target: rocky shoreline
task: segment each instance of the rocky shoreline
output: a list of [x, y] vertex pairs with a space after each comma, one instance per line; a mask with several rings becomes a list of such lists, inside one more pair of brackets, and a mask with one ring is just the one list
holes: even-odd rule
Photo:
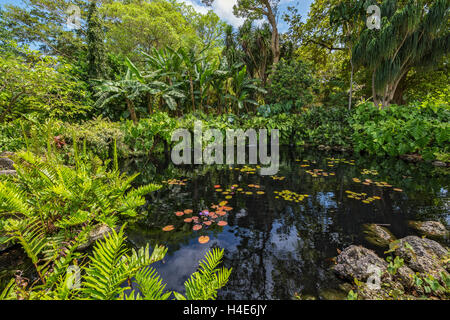
[[[405, 299], [420, 299], [424, 294], [429, 293], [426, 288], [428, 281], [434, 286], [440, 285], [448, 289], [448, 281], [450, 277], [450, 250], [438, 242], [425, 237], [430, 235], [436, 239], [444, 239], [448, 237], [449, 233], [445, 226], [436, 221], [410, 221], [410, 225], [424, 236], [422, 237], [412, 235], [397, 240], [387, 228], [373, 224], [364, 226], [365, 232], [370, 243], [377, 245], [382, 248], [389, 248], [384, 254], [392, 254], [390, 258], [385, 259], [379, 256], [373, 251], [362, 246], [352, 245], [344, 249], [336, 258], [335, 264], [332, 268], [338, 277], [353, 285], [351, 289], [356, 291], [358, 299], [368, 300]], [[448, 292], [443, 292], [441, 297], [439, 292], [430, 294], [437, 299], [449, 299]], [[378, 277], [380, 285], [375, 288], [372, 281]], [[420, 279], [426, 279], [425, 283]]]

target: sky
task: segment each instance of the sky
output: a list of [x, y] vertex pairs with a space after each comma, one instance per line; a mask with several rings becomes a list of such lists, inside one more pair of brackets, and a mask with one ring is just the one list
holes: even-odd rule
[[[223, 20], [235, 27], [239, 26], [243, 23], [244, 19], [235, 17], [233, 14], [233, 6], [236, 4], [236, 0], [215, 0], [213, 4], [212, 8], [217, 15]], [[309, 8], [313, 0], [281, 0], [280, 3], [279, 28], [281, 32], [287, 31], [287, 26], [281, 17], [284, 11], [285, 13], [288, 6], [293, 6], [297, 8], [299, 12], [302, 16], [303, 20], [305, 20], [309, 11]], [[180, 2], [184, 2], [193, 6], [198, 12], [202, 13], [206, 13], [209, 9], [201, 3], [201, 0], [177, 0]]]
[[[236, 0], [215, 0], [212, 9], [221, 19], [232, 25], [236, 27], [240, 26], [243, 22], [243, 18], [238, 18], [233, 15], [233, 6], [236, 2]], [[297, 7], [304, 20], [307, 16], [310, 6], [313, 0], [281, 0], [280, 5], [279, 28], [281, 33], [287, 31], [287, 26], [281, 17], [282, 13], [286, 11], [288, 6], [293, 6]], [[209, 9], [201, 3], [201, 0], [177, 0], [180, 2], [184, 2], [193, 6], [198, 12], [202, 13], [206, 13]], [[7, 4], [20, 4], [22, 0], [0, 0], [0, 5]]]

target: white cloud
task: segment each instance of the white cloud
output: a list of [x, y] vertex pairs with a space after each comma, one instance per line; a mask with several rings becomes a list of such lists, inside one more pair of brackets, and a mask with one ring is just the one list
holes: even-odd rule
[[[211, 9], [223, 20], [235, 27], [241, 26], [245, 19], [241, 18], [237, 18], [233, 13], [233, 6], [236, 4], [237, 0], [215, 0], [213, 4]], [[200, 3], [200, 1], [194, 0], [178, 0], [192, 6], [197, 12], [204, 14], [208, 12], [209, 8]]]
[[244, 18], [240, 18], [236, 17], [233, 13], [233, 6], [236, 4], [237, 0], [215, 0], [212, 7], [214, 11], [219, 17], [235, 27], [242, 25], [245, 20]]
[[[203, 14], [207, 13], [209, 9], [212, 9], [220, 18], [233, 26], [237, 28], [242, 25], [245, 19], [234, 16], [233, 11], [233, 6], [236, 4], [237, 0], [215, 0], [213, 3], [212, 8], [207, 7], [201, 3], [201, 0], [177, 0], [193, 6], [195, 10]], [[310, 6], [313, 0], [303, 0], [299, 1], [289, 0], [280, 0], [280, 13], [285, 12], [287, 6], [292, 5], [297, 7], [304, 18], [306, 17]], [[281, 13], [278, 20], [280, 25], [280, 31], [283, 32], [287, 27], [282, 19], [281, 20]], [[257, 25], [261, 25], [264, 20], [265, 19], [257, 21], [256, 22]]]

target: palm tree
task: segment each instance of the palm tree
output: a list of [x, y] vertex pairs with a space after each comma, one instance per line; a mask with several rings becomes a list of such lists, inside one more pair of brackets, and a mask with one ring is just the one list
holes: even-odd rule
[[374, 103], [383, 107], [387, 106], [392, 102], [399, 85], [406, 77], [412, 68], [432, 68], [444, 56], [449, 53], [450, 42], [448, 22], [450, 12], [447, 0], [413, 0], [403, 1], [383, 0], [381, 6], [382, 25], [380, 30], [371, 30], [367, 28], [362, 32], [353, 50], [353, 57], [356, 67], [366, 67], [372, 74], [372, 90]]

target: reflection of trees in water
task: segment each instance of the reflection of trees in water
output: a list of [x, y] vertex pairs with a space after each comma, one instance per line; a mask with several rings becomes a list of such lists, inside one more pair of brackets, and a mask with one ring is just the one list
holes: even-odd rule
[[[139, 168], [144, 183], [157, 182], [173, 178], [188, 178], [188, 187], [169, 186], [151, 196], [148, 217], [134, 238], [138, 244], [151, 240], [156, 243], [169, 243], [171, 250], [183, 249], [195, 235], [189, 235], [190, 230], [178, 230], [171, 234], [144, 230], [175, 223], [178, 219], [172, 212], [183, 209], [205, 209], [213, 203], [224, 200], [224, 196], [214, 191], [213, 184], [220, 184], [224, 189], [234, 184], [245, 186], [251, 183], [261, 185], [266, 193], [262, 196], [235, 196], [229, 203], [235, 208], [227, 220], [239, 244], [225, 248], [225, 266], [234, 268], [229, 284], [218, 294], [221, 299], [289, 299], [296, 292], [318, 296], [320, 291], [335, 286], [336, 279], [329, 268], [331, 264], [328, 259], [337, 255], [336, 249], [342, 249], [351, 244], [364, 244], [361, 227], [365, 223], [387, 223], [396, 236], [403, 236], [407, 233], [406, 220], [411, 216], [421, 216], [435, 219], [445, 217], [445, 196], [438, 196], [442, 187], [447, 188], [448, 183], [443, 175], [435, 175], [433, 169], [424, 165], [412, 165], [396, 159], [382, 160], [371, 158], [356, 158], [356, 166], [338, 165], [332, 168], [327, 167], [326, 156], [308, 152], [303, 154], [301, 159], [318, 160], [311, 167], [337, 172], [335, 177], [313, 178], [302, 169], [293, 157], [283, 157], [278, 176], [286, 176], [284, 181], [275, 181], [270, 178], [244, 174], [224, 166], [219, 170], [213, 166], [194, 166], [176, 167], [170, 164], [165, 167]], [[362, 168], [375, 169], [380, 173], [376, 176], [365, 176], [375, 181], [386, 181], [394, 186], [404, 189], [404, 193], [396, 193], [389, 189], [353, 183], [352, 178], [360, 177]], [[275, 199], [273, 192], [287, 190], [312, 196], [299, 203], [287, 202], [281, 199]], [[378, 195], [382, 199], [369, 205], [347, 198], [345, 191], [366, 192], [369, 196]], [[247, 213], [235, 215], [242, 209]], [[333, 155], [343, 159], [344, 155]]]

